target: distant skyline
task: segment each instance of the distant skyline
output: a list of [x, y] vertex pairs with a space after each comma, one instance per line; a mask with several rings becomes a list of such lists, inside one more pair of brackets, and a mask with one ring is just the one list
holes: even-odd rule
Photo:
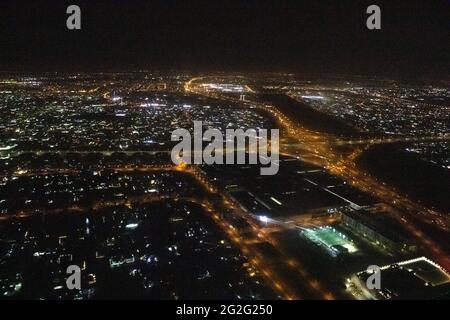
[[[92, 1], [43, 1], [3, 0], [0, 4], [0, 71], [82, 71], [168, 68], [207, 71], [211, 70], [313, 72], [419, 77], [447, 76], [450, 69], [449, 55], [450, 49], [450, 5], [449, 1], [328, 1], [324, 0], [306, 1], [266, 0], [230, 1], [179, 1], [175, 0], [127, 1], [110, 0]], [[82, 10], [82, 30], [70, 31], [66, 29], [66, 7], [71, 4], [78, 4]], [[371, 4], [378, 4], [382, 10], [382, 30], [369, 31], [366, 27], [366, 7]]]

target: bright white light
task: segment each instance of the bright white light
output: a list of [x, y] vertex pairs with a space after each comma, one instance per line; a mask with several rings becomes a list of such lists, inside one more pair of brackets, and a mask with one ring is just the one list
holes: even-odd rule
[[266, 216], [260, 216], [258, 217], [260, 221], [264, 223], [268, 223], [268, 217]]
[[279, 205], [283, 205], [282, 204], [280, 201], [273, 197], [270, 197], [270, 199]]
[[301, 96], [301, 98], [315, 100], [321, 100], [325, 98], [321, 96], [307, 95], [303, 95], [305, 96]]
[[343, 247], [345, 247], [348, 251], [349, 253], [353, 253], [358, 251], [358, 249], [353, 244], [347, 243], [348, 244], [344, 244]]
[[132, 223], [128, 224], [124, 227], [127, 229], [134, 229], [138, 227], [138, 224], [136, 223]]

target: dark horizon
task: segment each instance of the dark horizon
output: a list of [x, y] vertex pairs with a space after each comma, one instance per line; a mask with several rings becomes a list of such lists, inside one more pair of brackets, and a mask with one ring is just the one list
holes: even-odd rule
[[[370, 31], [366, 27], [366, 9], [373, 1], [284, 1], [176, 1], [85, 1], [6, 1], [0, 3], [0, 70], [26, 72], [57, 71], [118, 71], [148, 69], [177, 69], [209, 71], [332, 73], [402, 77], [446, 77], [449, 69], [450, 1], [406, 1], [399, 3], [376, 1], [381, 8], [382, 29]], [[80, 5], [82, 13], [82, 29], [73, 31], [66, 30], [66, 7], [71, 4]]]

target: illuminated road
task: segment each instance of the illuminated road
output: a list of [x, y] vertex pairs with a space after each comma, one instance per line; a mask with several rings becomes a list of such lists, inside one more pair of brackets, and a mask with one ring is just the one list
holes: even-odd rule
[[[222, 199], [222, 207], [230, 210], [236, 215], [245, 220], [248, 224], [252, 226], [253, 239], [257, 242], [268, 242], [278, 251], [279, 259], [268, 263], [272, 259], [268, 257], [262, 252], [258, 252], [258, 260], [250, 260], [260, 266], [262, 264], [264, 269], [268, 269], [268, 265], [279, 265], [284, 263], [293, 273], [284, 279], [284, 285], [281, 285], [282, 280], [275, 280], [275, 287], [278, 288], [289, 288], [292, 281], [294, 281], [293, 276], [298, 278], [299, 284], [305, 284], [316, 298], [330, 300], [335, 298], [331, 291], [325, 288], [325, 286], [312, 276], [307, 271], [296, 258], [291, 256], [286, 252], [278, 241], [263, 227], [250, 216], [240, 208], [239, 204], [235, 203], [233, 199], [224, 193], [210, 182], [203, 172], [197, 166], [191, 166], [187, 171], [193, 173], [199, 182], [203, 184], [208, 191], [214, 194], [220, 194]], [[234, 238], [238, 244], [242, 242], [242, 237], [232, 225], [232, 220], [228, 223], [230, 224]], [[288, 292], [296, 292], [289, 294], [290, 299], [299, 299], [302, 295], [298, 290], [290, 288]], [[275, 270], [269, 273], [272, 276], [276, 275], [277, 279], [283, 279], [283, 276], [278, 273], [278, 276]], [[255, 250], [253, 246], [250, 251], [242, 247], [243, 252], [247, 254]]]
[[[49, 214], [60, 214], [65, 210], [75, 213], [101, 209], [119, 205], [130, 206], [167, 200], [188, 201], [201, 205], [228, 237], [243, 253], [278, 294], [285, 299], [299, 299], [313, 297], [319, 299], [333, 299], [337, 298], [328, 288], [311, 274], [302, 264], [298, 257], [292, 257], [283, 247], [273, 234], [275, 227], [261, 225], [240, 208], [232, 199], [211, 183], [198, 167], [181, 165], [176, 167], [171, 165], [149, 166], [135, 165], [107, 168], [119, 172], [179, 171], [191, 175], [211, 195], [220, 195], [220, 202], [216, 202], [173, 194], [136, 196], [125, 199], [95, 202], [90, 208], [76, 206], [45, 212]], [[449, 231], [450, 222], [446, 216], [422, 206], [399, 194], [393, 188], [382, 183], [356, 166], [355, 161], [370, 145], [386, 143], [440, 140], [448, 140], [450, 137], [417, 137], [378, 139], [346, 140], [330, 135], [306, 129], [294, 123], [274, 106], [235, 99], [212, 92], [205, 92], [203, 88], [197, 88], [196, 83], [205, 79], [200, 77], [189, 80], [184, 86], [185, 91], [210, 97], [234, 102], [264, 110], [276, 119], [285, 136], [280, 141], [282, 154], [293, 156], [300, 156], [302, 160], [325, 168], [331, 173], [341, 177], [357, 188], [382, 200], [386, 205], [387, 212], [397, 219], [423, 247], [427, 249], [433, 259], [448, 269], [450, 268], [450, 260], [447, 253], [431, 238], [414, 223], [417, 219], [442, 230]], [[140, 153], [157, 154], [169, 154], [169, 151], [142, 151], [122, 150], [88, 151], [84, 152], [70, 151], [37, 150], [10, 152], [15, 155], [30, 152], [40, 155], [47, 153], [65, 154], [70, 153], [99, 153], [109, 156], [117, 152], [131, 155]], [[77, 170], [53, 168], [26, 172], [17, 172], [16, 176], [24, 176], [58, 174], [78, 174]], [[235, 226], [233, 217], [244, 219], [251, 227], [244, 237]], [[275, 258], [258, 249], [256, 245], [269, 242], [278, 253]], [[21, 211], [7, 217], [1, 216], [0, 220], [6, 220], [15, 217], [24, 218], [32, 214], [36, 209], [28, 211]], [[352, 147], [345, 154], [339, 151], [340, 146]], [[316, 223], [333, 222], [333, 218]], [[232, 215], [221, 214], [225, 211], [232, 212]], [[303, 223], [299, 221], [288, 228]], [[278, 268], [282, 265], [286, 270]]]
[[[389, 213], [399, 221], [411, 234], [423, 248], [427, 249], [435, 260], [446, 268], [450, 270], [450, 255], [442, 249], [440, 245], [429, 236], [424, 233], [413, 221], [417, 219], [434, 227], [450, 232], [450, 221], [449, 217], [438, 212], [422, 206], [400, 194], [391, 187], [371, 176], [356, 166], [355, 161], [362, 152], [373, 144], [402, 142], [449, 140], [450, 136], [426, 137], [409, 137], [380, 139], [346, 140], [324, 133], [308, 130], [294, 123], [274, 106], [254, 102], [242, 101], [221, 95], [216, 92], [207, 92], [202, 88], [195, 87], [197, 81], [206, 81], [206, 78], [194, 78], [185, 84], [186, 91], [209, 97], [230, 101], [248, 106], [252, 106], [265, 111], [272, 115], [278, 122], [286, 137], [297, 142], [291, 143], [284, 143], [280, 140], [280, 145], [284, 153], [299, 156], [305, 161], [325, 168], [331, 173], [341, 177], [355, 187], [380, 199], [390, 206]], [[336, 147], [343, 145], [355, 145], [355, 149], [348, 155], [338, 152]]]

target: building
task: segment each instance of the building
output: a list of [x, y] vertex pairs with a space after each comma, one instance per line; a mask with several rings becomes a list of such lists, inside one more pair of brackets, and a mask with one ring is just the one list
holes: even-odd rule
[[409, 236], [397, 221], [388, 213], [372, 208], [373, 209], [349, 210], [342, 214], [342, 224], [353, 232], [383, 248], [389, 251], [396, 252], [404, 252], [413, 251], [417, 248], [411, 242]]
[[450, 275], [445, 269], [426, 257], [420, 257], [413, 259], [404, 261], [381, 267], [380, 268], [380, 281], [381, 285], [379, 289], [368, 289], [366, 285], [368, 278], [373, 274], [367, 271], [362, 271], [356, 274], [353, 278], [348, 280], [347, 287], [353, 287], [353, 292], [361, 292], [366, 298], [377, 299], [446, 299], [450, 298]]

